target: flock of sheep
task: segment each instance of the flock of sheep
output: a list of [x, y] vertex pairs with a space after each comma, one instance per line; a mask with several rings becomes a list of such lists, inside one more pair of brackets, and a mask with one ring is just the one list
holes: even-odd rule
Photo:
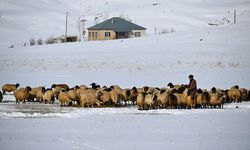
[[234, 86], [227, 90], [217, 89], [214, 87], [210, 90], [202, 89], [198, 89], [195, 96], [188, 95], [188, 88], [184, 86], [180, 85], [174, 85], [170, 82], [166, 88], [161, 88], [145, 86], [141, 88], [137, 88], [135, 87], [131, 88], [123, 89], [118, 85], [113, 85], [109, 87], [97, 85], [96, 83], [92, 83], [90, 88], [86, 85], [76, 86], [72, 88], [65, 84], [53, 84], [50, 88], [40, 87], [36, 87], [32, 88], [28, 86], [26, 87], [22, 87], [18, 84], [6, 84], [2, 86], [2, 91], [0, 91], [0, 101], [4, 100], [3, 99], [3, 95], [7, 92], [13, 92], [17, 103], [23, 102], [24, 103], [27, 101], [38, 102], [48, 104], [53, 104], [55, 100], [58, 100], [62, 106], [94, 107], [119, 106], [125, 106], [129, 104], [136, 105], [139, 110], [159, 109], [165, 108], [171, 109], [212, 108], [223, 108], [223, 104], [226, 103], [246, 101], [250, 100], [250, 91], [244, 88], [239, 88], [238, 86]]

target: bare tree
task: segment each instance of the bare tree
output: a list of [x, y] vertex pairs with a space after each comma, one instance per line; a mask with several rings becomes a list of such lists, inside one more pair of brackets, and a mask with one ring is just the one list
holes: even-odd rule
[[43, 43], [43, 41], [40, 37], [37, 41], [38, 46], [39, 45], [42, 45]]
[[29, 41], [30, 45], [31, 46], [32, 46], [36, 44], [36, 40], [32, 37], [32, 39], [31, 37]]

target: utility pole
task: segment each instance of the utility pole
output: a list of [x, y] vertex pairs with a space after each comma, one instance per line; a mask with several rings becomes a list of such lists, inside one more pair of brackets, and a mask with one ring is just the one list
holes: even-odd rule
[[236, 10], [234, 10], [234, 24], [236, 24]]
[[65, 42], [67, 42], [67, 30], [68, 18], [68, 12], [66, 12], [66, 23], [65, 36]]

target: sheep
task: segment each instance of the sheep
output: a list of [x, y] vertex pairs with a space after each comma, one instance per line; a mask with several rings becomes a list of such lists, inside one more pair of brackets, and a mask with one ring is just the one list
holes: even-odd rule
[[170, 93], [169, 95], [168, 102], [169, 108], [173, 109], [178, 107], [178, 101], [179, 95], [178, 94]]
[[80, 106], [83, 107], [90, 107], [90, 106], [94, 107], [94, 105], [101, 106], [101, 103], [98, 99], [97, 101], [98, 94], [97, 96], [97, 91], [93, 89], [89, 89], [80, 94]]
[[77, 93], [77, 91], [78, 87], [74, 87], [76, 88], [69, 89], [67, 92], [73, 103], [74, 102], [76, 102], [79, 106], [79, 97]]
[[147, 93], [143, 92], [139, 94], [136, 99], [136, 103], [138, 110], [144, 110], [145, 109], [144, 105], [145, 107], [145, 98], [146, 94]]
[[111, 97], [109, 92], [107, 91], [109, 90], [99, 90], [97, 93], [97, 99], [101, 101], [103, 105], [107, 104], [111, 104], [112, 100], [111, 102]]
[[[176, 89], [171, 90], [171, 93], [174, 94], [174, 95], [176, 98], [178, 103], [177, 107], [178, 105], [178, 108], [187, 108], [187, 102], [188, 104], [187, 100], [188, 94], [188, 89], [184, 87], [180, 87], [177, 91]], [[173, 99], [175, 100], [175, 98]], [[175, 103], [175, 101], [173, 102]]]
[[53, 88], [54, 94], [56, 99], [58, 99], [58, 96], [61, 90], [62, 89], [69, 90], [69, 86], [66, 84], [53, 84], [51, 87], [52, 90]]
[[155, 108], [155, 102], [157, 98], [156, 94], [151, 93], [147, 93], [145, 97], [145, 107], [147, 110], [150, 109]]
[[161, 108], [167, 108], [168, 104], [169, 100], [168, 102], [169, 97], [169, 93], [170, 95], [169, 91], [161, 90], [161, 92], [157, 94], [157, 105]]
[[100, 85], [97, 85], [96, 83], [93, 83], [89, 84], [93, 87], [91, 88], [94, 89], [100, 88]]
[[188, 95], [186, 99], [187, 99], [187, 108], [192, 109], [190, 108], [195, 108], [196, 106], [196, 102], [197, 104], [195, 97], [190, 95]]
[[115, 106], [119, 104], [120, 103], [120, 99], [123, 99], [121, 97], [123, 96], [117, 92], [118, 91], [114, 89], [110, 89], [109, 93], [110, 93], [111, 100], [113, 104], [113, 106]]
[[15, 89], [14, 96], [16, 100], [16, 103], [22, 102], [25, 103], [26, 101], [24, 100], [28, 100], [29, 96], [29, 91], [31, 91], [31, 88], [28, 86], [24, 88], [20, 88], [16, 90]]
[[125, 89], [123, 90], [122, 91], [122, 99], [125, 103], [125, 107], [130, 99], [130, 95], [131, 95], [130, 89]]
[[29, 93], [30, 97], [29, 95], [29, 101], [34, 101], [36, 98], [36, 101], [40, 101], [41, 96], [42, 92], [42, 88], [44, 87], [35, 87], [34, 89], [33, 87]]
[[230, 90], [226, 90], [226, 94], [228, 99], [229, 99], [229, 102], [237, 102], [237, 103], [241, 102], [241, 91], [238, 89], [228, 89]]
[[208, 102], [211, 109], [213, 107], [214, 108], [218, 106], [221, 110], [223, 107], [225, 96], [220, 94], [221, 93], [215, 92], [209, 92], [209, 101]]
[[52, 89], [57, 87], [57, 86], [65, 89], [66, 90], [70, 89], [68, 88], [70, 87], [66, 84], [52, 84], [51, 89], [52, 87]]
[[14, 84], [4, 84], [2, 87], [3, 94], [5, 94], [7, 92], [13, 92], [21, 85], [18, 83]]
[[43, 99], [42, 101], [46, 104], [48, 103], [49, 104], [53, 104], [55, 99], [53, 90], [49, 88], [48, 89], [44, 89], [43, 92], [42, 100]]
[[231, 89], [239, 89], [239, 86], [237, 85], [235, 85], [230, 88]]
[[248, 97], [248, 90], [244, 88], [241, 88], [239, 89], [242, 95], [241, 96], [241, 101], [247, 101]]
[[201, 108], [205, 108], [208, 104], [209, 95], [208, 92], [204, 92], [200, 89], [198, 89], [197, 92], [196, 96], [194, 97], [196, 97], [196, 101], [197, 107]]
[[248, 101], [250, 100], [250, 90], [248, 90], [247, 102]]
[[166, 85], [171, 89], [177, 89], [177, 90], [182, 86], [178, 84], [174, 85], [172, 85], [174, 84], [170, 82]]
[[0, 92], [0, 101], [1, 103], [3, 99], [3, 95], [1, 91]]
[[133, 106], [135, 104], [136, 100], [137, 97], [139, 93], [136, 87], [133, 87], [130, 92], [131, 94], [131, 99]]
[[37, 91], [36, 96], [36, 100], [41, 103], [43, 100], [43, 92], [45, 89], [45, 87], [41, 87], [41, 89]]
[[69, 95], [65, 89], [62, 89], [59, 94], [58, 97], [59, 103], [60, 101], [61, 106], [68, 106], [72, 101], [72, 100]]

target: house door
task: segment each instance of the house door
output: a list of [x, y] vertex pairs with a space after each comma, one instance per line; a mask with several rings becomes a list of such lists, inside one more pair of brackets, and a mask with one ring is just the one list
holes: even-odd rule
[[128, 38], [129, 36], [129, 32], [116, 32], [116, 39]]

